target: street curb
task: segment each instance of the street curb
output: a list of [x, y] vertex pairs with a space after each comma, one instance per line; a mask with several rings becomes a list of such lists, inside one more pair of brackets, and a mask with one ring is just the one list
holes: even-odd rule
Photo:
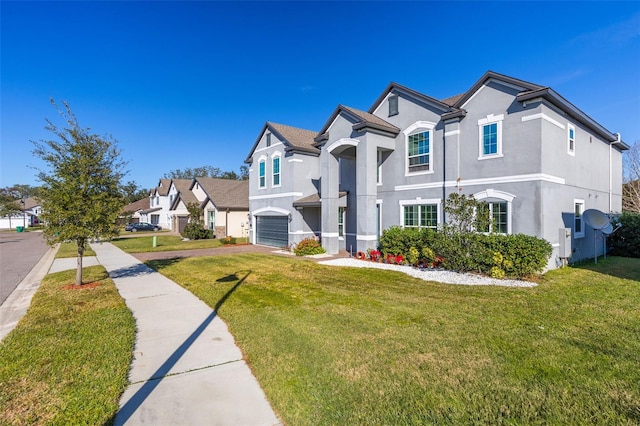
[[54, 261], [59, 245], [56, 245], [48, 250], [4, 302], [0, 307], [0, 342], [14, 329], [20, 320], [26, 313], [30, 305], [31, 299], [39, 287], [43, 278], [47, 275], [50, 268]]

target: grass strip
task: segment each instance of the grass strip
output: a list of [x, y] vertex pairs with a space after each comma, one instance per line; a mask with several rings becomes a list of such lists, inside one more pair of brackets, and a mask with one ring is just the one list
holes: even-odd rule
[[30, 308], [18, 325], [0, 344], [0, 424], [22, 425], [31, 424], [57, 424], [61, 425], [80, 424], [109, 424], [117, 411], [119, 399], [128, 382], [127, 376], [131, 360], [135, 334], [135, 321], [103, 267], [96, 266], [83, 269], [85, 281], [95, 285], [85, 284], [82, 289], [64, 287], [74, 282], [75, 271], [68, 271], [47, 275], [32, 300]]
[[322, 266], [308, 260], [257, 254], [238, 255], [152, 261], [148, 264], [194, 293], [212, 307], [224, 300], [219, 309], [275, 409], [289, 425], [384, 424], [639, 424], [640, 414], [640, 259], [610, 258], [593, 266], [550, 271], [535, 288], [448, 285], [414, 279], [400, 272]]
[[[74, 242], [65, 242], [60, 244], [60, 247], [55, 257], [58, 258], [72, 258], [77, 257], [77, 244]], [[89, 244], [87, 244], [84, 253], [83, 257], [90, 256], [96, 256], [95, 252], [90, 248]]]
[[[132, 237], [114, 239], [112, 243], [124, 251], [131, 253], [149, 252], [172, 251], [199, 249], [216, 248], [224, 245], [221, 239], [184, 240], [182, 237], [173, 235], [156, 235], [156, 247], [153, 247], [153, 241], [154, 235], [150, 236]], [[235, 238], [238, 244], [243, 244], [247, 242], [247, 238]]]

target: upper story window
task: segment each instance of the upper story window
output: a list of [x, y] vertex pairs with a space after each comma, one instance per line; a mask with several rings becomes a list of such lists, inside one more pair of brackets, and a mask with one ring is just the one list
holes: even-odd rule
[[574, 238], [582, 238], [585, 234], [583, 218], [584, 208], [584, 200], [575, 199], [574, 202]]
[[433, 137], [433, 130], [435, 123], [424, 121], [418, 121], [407, 128], [404, 132], [406, 139], [406, 175], [417, 174], [433, 173], [433, 147], [432, 143]]
[[280, 156], [277, 156], [272, 159], [272, 186], [279, 186], [281, 185], [280, 164], [280, 160], [281, 160]]
[[431, 147], [430, 132], [426, 131], [411, 135], [408, 138], [408, 172], [426, 171], [430, 171], [431, 159]]
[[575, 155], [575, 128], [572, 124], [568, 124], [567, 141], [567, 145], [568, 153], [571, 155]]
[[259, 161], [259, 188], [264, 188], [266, 185], [266, 161], [263, 159]]
[[269, 147], [271, 146], [271, 133], [267, 133], [266, 136], [266, 146]]
[[505, 116], [502, 114], [496, 116], [492, 114], [485, 118], [478, 120], [479, 132], [479, 159], [485, 159], [489, 158], [502, 157], [502, 122]]
[[398, 96], [396, 95], [391, 95], [393, 96], [389, 96], [388, 100], [389, 106], [389, 112], [388, 116], [390, 117], [398, 114], [399, 113], [398, 108]]

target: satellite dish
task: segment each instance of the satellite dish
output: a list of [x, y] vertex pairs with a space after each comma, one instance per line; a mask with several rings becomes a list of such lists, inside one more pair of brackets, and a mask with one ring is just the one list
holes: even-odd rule
[[613, 225], [610, 223], [608, 223], [605, 227], [601, 229], [601, 232], [605, 235], [611, 235], [614, 231]]
[[591, 227], [596, 230], [600, 230], [604, 228], [608, 225], [610, 225], [610, 220], [608, 216], [604, 213], [596, 209], [589, 209], [583, 212], [583, 218], [587, 225]]

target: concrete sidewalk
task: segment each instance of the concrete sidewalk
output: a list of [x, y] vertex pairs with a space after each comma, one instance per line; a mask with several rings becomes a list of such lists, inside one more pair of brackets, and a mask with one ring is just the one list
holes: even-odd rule
[[211, 308], [192, 294], [175, 283], [109, 243], [99, 243], [90, 245], [96, 253], [98, 262], [105, 267], [136, 320], [137, 330], [134, 358], [129, 375], [130, 384], [121, 399], [119, 411], [114, 424], [177, 425], [279, 425], [280, 421], [273, 411], [257, 381], [244, 361], [242, 355], [226, 325]]

